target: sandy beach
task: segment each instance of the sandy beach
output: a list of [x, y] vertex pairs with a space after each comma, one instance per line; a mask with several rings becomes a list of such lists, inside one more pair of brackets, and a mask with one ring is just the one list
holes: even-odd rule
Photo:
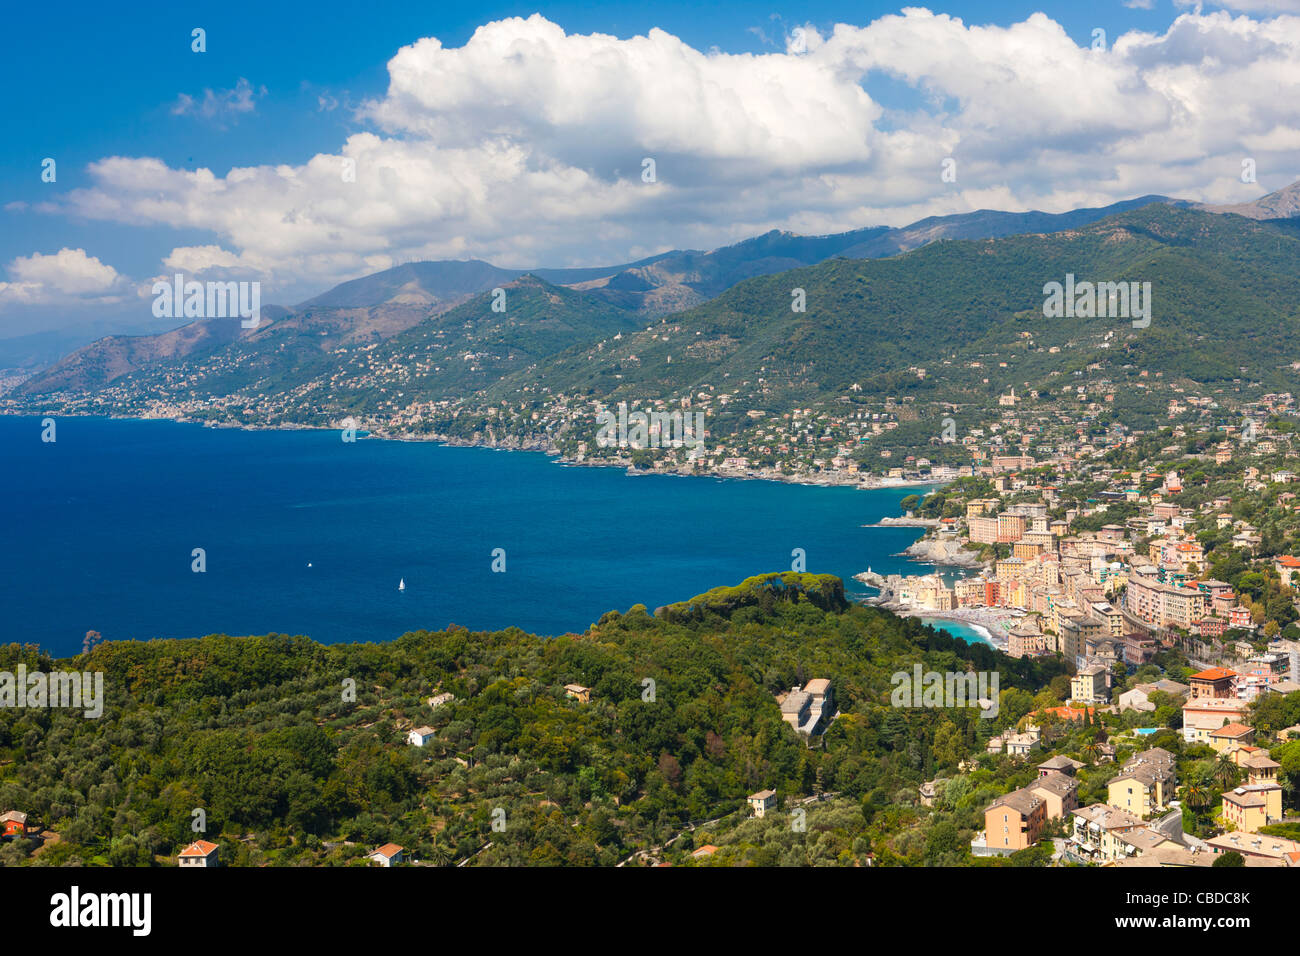
[[938, 621], [949, 620], [967, 625], [978, 632], [997, 648], [1005, 649], [1008, 643], [1007, 631], [1023, 619], [1011, 609], [982, 607], [978, 608], [963, 608], [946, 611], [940, 611], [907, 605], [882, 604], [878, 605], [902, 617], [916, 617]]

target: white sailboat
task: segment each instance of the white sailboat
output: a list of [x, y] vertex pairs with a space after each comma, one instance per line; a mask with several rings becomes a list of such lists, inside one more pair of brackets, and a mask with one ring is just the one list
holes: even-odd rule
[[405, 591], [405, 583], [403, 577], [399, 582], [398, 591]]

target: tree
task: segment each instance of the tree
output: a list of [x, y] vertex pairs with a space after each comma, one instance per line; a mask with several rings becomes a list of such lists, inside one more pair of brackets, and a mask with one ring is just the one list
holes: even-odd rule
[[1220, 754], [1215, 763], [1212, 773], [1214, 780], [1225, 790], [1231, 789], [1237, 782], [1239, 770], [1230, 753], [1225, 752]]
[[1244, 857], [1239, 853], [1235, 851], [1227, 851], [1216, 858], [1211, 867], [1245, 867]]

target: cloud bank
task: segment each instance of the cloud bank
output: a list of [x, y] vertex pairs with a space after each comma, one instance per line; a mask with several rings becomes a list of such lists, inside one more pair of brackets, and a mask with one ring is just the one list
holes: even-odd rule
[[[1266, 15], [1184, 12], [1162, 33], [1130, 32], [1107, 39], [1101, 49], [1069, 38], [1062, 26], [1040, 12], [1009, 26], [980, 26], [918, 8], [822, 33], [809, 24], [792, 32], [784, 52], [741, 54], [699, 51], [660, 29], [634, 38], [570, 34], [539, 15], [489, 22], [458, 49], [427, 37], [399, 50], [388, 63], [389, 88], [354, 112], [356, 127], [334, 154], [305, 157], [301, 164], [186, 171], [147, 157], [111, 156], [90, 165], [91, 187], [70, 192], [57, 210], [88, 219], [202, 230], [217, 241], [176, 248], [161, 266], [330, 283], [415, 258], [484, 258], [509, 266], [609, 263], [675, 247], [710, 248], [773, 228], [823, 233], [981, 208], [1062, 210], [1154, 193], [1215, 202], [1247, 201], [1266, 189], [1240, 182], [1243, 158], [1254, 159], [1261, 181], [1300, 175], [1300, 17], [1286, 15], [1294, 0], [1256, 0], [1238, 5]], [[234, 99], [214, 95], [214, 111], [253, 101], [232, 91]], [[940, 177], [951, 158], [957, 181]]]

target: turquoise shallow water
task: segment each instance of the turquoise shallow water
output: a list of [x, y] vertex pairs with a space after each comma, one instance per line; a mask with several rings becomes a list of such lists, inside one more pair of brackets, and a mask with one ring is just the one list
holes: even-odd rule
[[[806, 550], [808, 571], [840, 574], [854, 594], [870, 594], [849, 576], [870, 566], [881, 572], [930, 570], [894, 556], [919, 535], [917, 529], [861, 527], [892, 513], [911, 488], [867, 491], [705, 478], [631, 477], [616, 469], [565, 467], [541, 454], [374, 440], [345, 444], [335, 431], [246, 432], [159, 421], [60, 418], [55, 444], [41, 443], [39, 419], [0, 417], [0, 474], [4, 535], [0, 556], [1, 641], [36, 642], [59, 655], [77, 651], [88, 628], [117, 639], [279, 632], [305, 634], [321, 641], [390, 640], [409, 630], [458, 623], [479, 630], [515, 625], [544, 635], [583, 630], [607, 610], [667, 604], [756, 573], [790, 569], [792, 548]], [[206, 550], [206, 573], [191, 571], [195, 547]], [[505, 549], [506, 573], [491, 571], [495, 548]]]
[[962, 639], [970, 643], [982, 643], [992, 645], [985, 635], [973, 627], [961, 621], [921, 617], [922, 623], [938, 629], [946, 630], [954, 637]]

